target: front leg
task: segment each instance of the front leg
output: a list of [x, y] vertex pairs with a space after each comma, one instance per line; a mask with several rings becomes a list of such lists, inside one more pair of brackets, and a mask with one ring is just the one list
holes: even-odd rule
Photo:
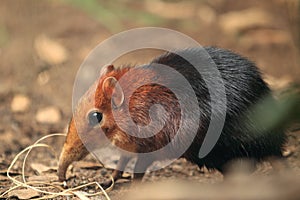
[[[117, 164], [116, 169], [115, 168], [112, 174], [112, 176], [115, 183], [118, 179], [122, 178], [123, 172], [125, 169], [127, 165], [131, 158], [132, 157], [125, 156], [121, 156]], [[112, 180], [108, 180], [101, 184], [101, 186], [105, 189], [111, 186], [112, 184]]]
[[136, 184], [141, 182], [148, 167], [152, 164], [154, 160], [150, 157], [148, 158], [142, 157], [138, 157], [138, 158], [135, 165], [134, 171], [134, 175], [133, 184]]

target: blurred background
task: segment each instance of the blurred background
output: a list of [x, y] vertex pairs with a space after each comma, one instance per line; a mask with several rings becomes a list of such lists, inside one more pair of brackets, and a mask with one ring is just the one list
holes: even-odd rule
[[[77, 70], [90, 51], [102, 41], [114, 34], [133, 28], [149, 26], [155, 26], [168, 28], [179, 31], [191, 37], [204, 46], [216, 46], [229, 49], [247, 57], [255, 62], [264, 74], [264, 78], [276, 92], [283, 90], [293, 83], [300, 83], [299, 49], [300, 45], [300, 0], [271, 0], [267, 1], [255, 0], [248, 1], [240, 0], [142, 0], [138, 1], [122, 0], [107, 1], [103, 0], [28, 0], [24, 1], [12, 0], [2, 0], [0, 4], [0, 144], [0, 172], [4, 181], [4, 172], [15, 154], [42, 136], [51, 133], [64, 131], [72, 113], [72, 89]], [[159, 180], [172, 176], [211, 182], [220, 181], [220, 175], [216, 173], [203, 172], [185, 161], [180, 160], [166, 169], [148, 175], [148, 180]], [[287, 153], [293, 169], [300, 169], [299, 153], [300, 139], [299, 132], [290, 132]], [[144, 52], [138, 56], [130, 55], [121, 62], [135, 63], [144, 62], [152, 58], [156, 54], [152, 52]], [[61, 147], [64, 138], [55, 138], [50, 141], [54, 146]], [[0, 183], [0, 192], [6, 190], [10, 181]], [[44, 153], [36, 153], [35, 158], [44, 158]], [[56, 162], [48, 162], [54, 165]], [[267, 170], [263, 169], [262, 174]]]

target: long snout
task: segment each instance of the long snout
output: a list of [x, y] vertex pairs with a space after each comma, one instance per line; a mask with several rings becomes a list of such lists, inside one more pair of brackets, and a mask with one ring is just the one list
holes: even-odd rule
[[63, 181], [66, 180], [66, 173], [69, 166], [72, 162], [81, 160], [82, 159], [89, 153], [82, 142], [78, 134], [75, 126], [73, 120], [70, 123], [68, 133], [62, 151], [60, 155], [58, 167], [58, 175], [59, 181]]
[[76, 160], [72, 158], [73, 156], [71, 154], [67, 153], [65, 146], [64, 144], [64, 146], [59, 159], [58, 170], [58, 175], [59, 181], [63, 181], [66, 180], [66, 172], [70, 164], [74, 161]]

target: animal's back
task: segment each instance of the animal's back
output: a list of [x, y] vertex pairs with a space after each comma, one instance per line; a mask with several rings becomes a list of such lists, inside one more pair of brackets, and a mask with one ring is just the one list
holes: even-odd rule
[[[273, 156], [281, 157], [282, 153], [282, 149], [285, 142], [285, 134], [281, 129], [273, 132], [263, 130], [265, 127], [256, 127], [253, 119], [249, 118], [254, 106], [265, 98], [272, 95], [268, 86], [263, 80], [259, 71], [254, 63], [230, 51], [213, 47], [205, 47], [205, 49], [214, 62], [222, 77], [225, 88], [227, 102], [226, 103], [227, 107], [225, 123], [220, 137], [217, 143], [211, 152], [203, 159], [198, 159], [198, 154], [210, 121], [211, 109], [211, 101], [207, 87], [203, 78], [191, 64], [178, 55], [183, 52], [178, 51], [177, 54], [169, 53], [162, 55], [151, 62], [169, 66], [182, 74], [189, 82], [193, 88], [197, 96], [201, 115], [200, 123], [198, 133], [189, 149], [182, 155], [189, 160], [196, 163], [200, 166], [205, 165], [209, 168], [215, 168], [220, 169], [229, 161], [236, 158], [247, 158], [260, 160], [266, 157]], [[197, 56], [198, 48], [182, 50], [186, 53]]]

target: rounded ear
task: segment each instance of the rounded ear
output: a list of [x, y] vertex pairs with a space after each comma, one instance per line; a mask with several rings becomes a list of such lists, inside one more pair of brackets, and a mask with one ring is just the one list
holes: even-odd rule
[[120, 107], [123, 104], [124, 100], [124, 94], [122, 89], [120, 85], [115, 77], [108, 77], [103, 81], [102, 90], [103, 92], [106, 97], [111, 97], [112, 106], [116, 108]]
[[114, 70], [114, 68], [115, 70], [114, 65], [110, 64], [108, 65], [107, 65], [103, 67], [102, 68], [100, 72], [100, 76], [102, 76]]

